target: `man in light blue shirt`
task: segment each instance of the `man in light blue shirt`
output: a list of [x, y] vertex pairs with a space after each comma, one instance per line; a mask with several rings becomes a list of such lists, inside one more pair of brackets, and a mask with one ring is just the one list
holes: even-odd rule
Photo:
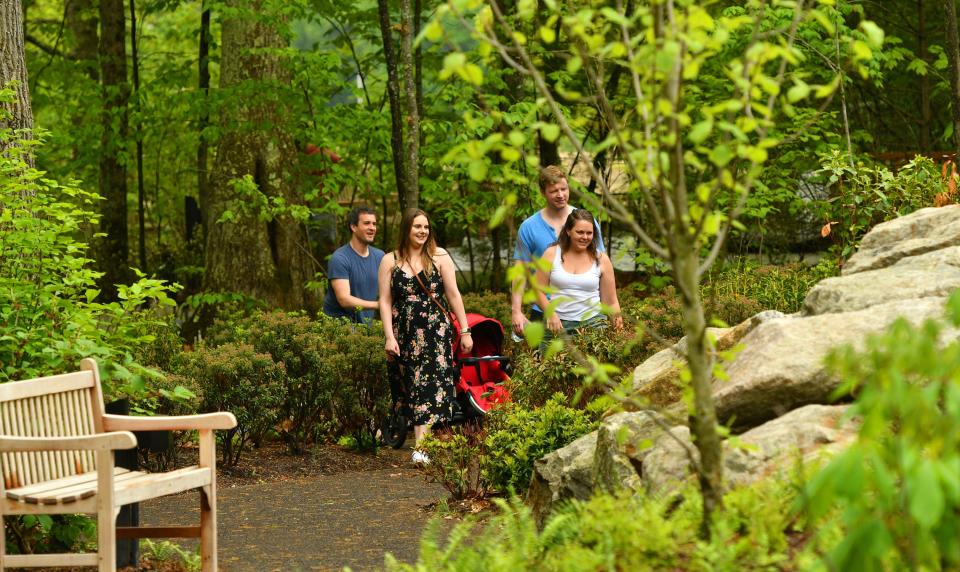
[[327, 274], [329, 285], [323, 304], [323, 312], [330, 317], [344, 317], [356, 322], [370, 322], [378, 305], [378, 269], [385, 252], [372, 245], [377, 231], [376, 212], [369, 207], [357, 207], [352, 209], [348, 217], [348, 224], [352, 235], [349, 242], [335, 251], [329, 261]]
[[[517, 244], [514, 255], [515, 264], [523, 265], [539, 259], [547, 248], [556, 242], [559, 233], [574, 207], [569, 204], [569, 187], [565, 172], [557, 166], [553, 165], [542, 168], [539, 174], [539, 186], [546, 203], [545, 207], [524, 220], [519, 227]], [[511, 295], [512, 323], [513, 330], [516, 335], [521, 335], [529, 320], [540, 321], [543, 317], [543, 312], [536, 304], [532, 306], [529, 319], [523, 314], [523, 296], [525, 284], [522, 280], [514, 283]], [[605, 251], [599, 225], [595, 222], [599, 243], [599, 251]]]

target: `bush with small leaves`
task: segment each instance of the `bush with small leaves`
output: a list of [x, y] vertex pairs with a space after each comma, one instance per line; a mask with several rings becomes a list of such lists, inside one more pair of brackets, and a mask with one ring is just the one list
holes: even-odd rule
[[567, 398], [568, 404], [583, 409], [596, 397], [605, 391], [605, 387], [592, 383], [585, 383], [589, 369], [577, 361], [575, 355], [590, 356], [601, 363], [607, 364], [607, 373], [612, 377], [624, 372], [630, 373], [647, 356], [635, 342], [634, 332], [607, 329], [585, 329], [570, 339], [571, 346], [554, 354], [541, 355], [524, 346], [514, 357], [514, 371], [508, 384], [513, 400], [523, 407], [532, 409], [543, 406], [554, 394], [561, 393]]
[[543, 407], [533, 410], [527, 410], [515, 404], [511, 404], [493, 409], [485, 420], [488, 433], [484, 443], [486, 450], [482, 467], [484, 478], [491, 488], [504, 492], [511, 491], [522, 495], [529, 486], [535, 461], [550, 453], [567, 445], [579, 437], [595, 429], [597, 424], [585, 411], [571, 408], [565, 405], [566, 397], [562, 394], [556, 394], [545, 403]]
[[455, 500], [484, 496], [486, 488], [481, 469], [486, 451], [484, 441], [488, 433], [477, 423], [468, 423], [429, 434], [423, 438], [417, 447], [428, 455], [430, 462], [422, 468], [428, 478], [443, 485]]
[[238, 463], [244, 448], [249, 443], [259, 443], [276, 424], [286, 375], [283, 365], [274, 362], [269, 354], [257, 353], [251, 345], [225, 344], [217, 347], [201, 347], [197, 351], [182, 354], [174, 361], [175, 372], [183, 376], [195, 380], [198, 389], [201, 412], [230, 411], [236, 416], [238, 424], [235, 428], [218, 433], [218, 438], [222, 438], [223, 464], [231, 467]]

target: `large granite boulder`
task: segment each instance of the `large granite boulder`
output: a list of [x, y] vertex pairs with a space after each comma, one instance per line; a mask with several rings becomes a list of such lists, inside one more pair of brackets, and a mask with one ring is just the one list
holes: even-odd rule
[[889, 267], [901, 259], [960, 245], [960, 204], [936, 208], [925, 208], [906, 216], [882, 223], [870, 230], [861, 241], [858, 250], [846, 263], [843, 270], [844, 275], [863, 271]]
[[[794, 471], [799, 463], [810, 463], [832, 454], [854, 441], [859, 425], [856, 421], [842, 421], [849, 406], [807, 405], [752, 429], [740, 435], [735, 446], [728, 442], [724, 444], [723, 459], [725, 484], [729, 487], [747, 485], [766, 477], [783, 476], [786, 471]], [[688, 427], [676, 427], [668, 434], [661, 434], [647, 454], [642, 467], [647, 491], [661, 493], [672, 489], [691, 476], [690, 459], [699, 459], [698, 453], [690, 438]]]
[[[675, 344], [653, 355], [635, 368], [633, 378], [633, 388], [638, 394], [648, 397], [676, 394], [677, 391], [664, 391], [663, 386], [675, 386], [679, 375], [678, 362], [684, 359], [688, 340], [684, 336]], [[735, 326], [726, 328], [707, 327], [708, 335], [713, 337], [717, 352], [726, 351], [738, 344], [743, 338], [761, 323], [785, 317], [784, 313], [774, 310], [767, 310], [756, 315]], [[664, 405], [655, 399], [651, 399], [654, 405]]]
[[[801, 314], [789, 315], [765, 312], [733, 328], [711, 330], [721, 351], [739, 344], [743, 347], [725, 368], [727, 380], [714, 380], [714, 396], [719, 422], [731, 425], [744, 447], [724, 445], [725, 483], [734, 487], [794, 467], [797, 459], [806, 460], [841, 449], [855, 438], [856, 422], [839, 423], [846, 406], [830, 402], [839, 382], [825, 370], [824, 357], [833, 349], [846, 343], [860, 348], [868, 336], [884, 331], [893, 321], [901, 317], [913, 323], [943, 317], [947, 295], [960, 285], [960, 205], [933, 209], [925, 209], [876, 227], [862, 239], [860, 250], [847, 261], [841, 276], [822, 281], [810, 291]], [[594, 488], [663, 491], [689, 477], [690, 457], [696, 458], [682, 405], [658, 403], [663, 413], [655, 415], [645, 411], [616, 414], [605, 420], [597, 431], [537, 462], [531, 496], [541, 520], [552, 504], [565, 498], [586, 498]], [[678, 363], [686, 348], [684, 340], [652, 357], [634, 371], [634, 387], [640, 394], [669, 394], [656, 388], [676, 385]], [[943, 332], [944, 340], [955, 339], [959, 332], [954, 327]]]
[[855, 311], [869, 308], [898, 300], [908, 300], [932, 297], [944, 297], [960, 286], [960, 246], [952, 246], [943, 249], [901, 259], [889, 267], [853, 272], [845, 271], [843, 275], [823, 280], [813, 287], [804, 301], [803, 314], [807, 316]]
[[568, 445], [543, 457], [535, 462], [527, 498], [538, 526], [542, 525], [546, 517], [556, 504], [566, 500], [576, 499], [583, 500], [588, 499], [594, 490], [593, 459], [597, 441], [597, 432], [592, 432], [579, 438]]
[[831, 395], [840, 382], [826, 371], [824, 359], [830, 350], [845, 344], [861, 346], [867, 335], [883, 332], [897, 317], [903, 317], [914, 323], [920, 323], [925, 319], [943, 317], [945, 298], [932, 297], [891, 302], [856, 311], [773, 320], [760, 325], [741, 341], [744, 348], [725, 369], [730, 381], [715, 381], [714, 398], [720, 423], [732, 423], [735, 431], [743, 431], [806, 404], [831, 402]]

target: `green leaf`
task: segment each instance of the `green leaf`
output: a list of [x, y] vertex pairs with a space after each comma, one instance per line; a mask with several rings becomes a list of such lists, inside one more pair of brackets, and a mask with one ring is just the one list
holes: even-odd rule
[[676, 64], [676, 60], [680, 50], [679, 44], [674, 41], [666, 41], [661, 49], [656, 52], [655, 64], [658, 71], [665, 73], [670, 72]]
[[859, 40], [855, 40], [851, 43], [854, 59], [857, 61], [868, 60], [872, 58], [872, 51], [866, 42]]
[[713, 127], [713, 121], [709, 119], [695, 124], [689, 133], [689, 138], [693, 143], [698, 144], [702, 143], [711, 134]]
[[440, 41], [443, 36], [443, 28], [438, 19], [433, 19], [424, 31], [424, 37], [430, 41], [435, 43]]
[[472, 63], [466, 63], [462, 68], [462, 77], [471, 84], [479, 86], [483, 84], [483, 73], [480, 67]]
[[787, 98], [791, 103], [795, 103], [807, 97], [810, 91], [810, 86], [804, 82], [798, 80], [793, 87], [790, 88], [787, 93]]
[[711, 150], [709, 157], [714, 164], [719, 167], [723, 167], [727, 165], [734, 156], [734, 154], [730, 148], [726, 144], [721, 144]]
[[909, 511], [914, 520], [926, 529], [930, 529], [939, 522], [944, 511], [945, 505], [944, 494], [937, 477], [933, 462], [929, 459], [924, 459], [919, 465], [915, 473], [909, 481], [910, 498], [909, 503]]
[[880, 49], [884, 42], [885, 32], [874, 22], [869, 20], [865, 20], [860, 23], [860, 27], [866, 36], [871, 48], [876, 49]]
[[477, 182], [482, 182], [486, 177], [488, 170], [488, 165], [483, 159], [478, 159], [470, 162], [468, 166], [468, 172], [471, 179]]
[[556, 33], [553, 27], [549, 25], [545, 25], [540, 27], [539, 32], [541, 38], [545, 44], [553, 44], [556, 40]]
[[550, 142], [554, 142], [558, 139], [560, 132], [559, 126], [552, 124], [546, 124], [541, 127], [541, 132], [544, 138], [545, 139]]
[[450, 52], [444, 58], [443, 67], [440, 73], [440, 79], [447, 79], [455, 73], [459, 73], [466, 62], [466, 58], [465, 54], [458, 52]]
[[500, 205], [496, 210], [492, 216], [488, 226], [492, 229], [498, 227], [503, 221], [508, 211], [508, 207], [505, 205]]
[[537, 348], [543, 340], [545, 331], [543, 322], [529, 322], [524, 331], [524, 336], [529, 347], [532, 348]]

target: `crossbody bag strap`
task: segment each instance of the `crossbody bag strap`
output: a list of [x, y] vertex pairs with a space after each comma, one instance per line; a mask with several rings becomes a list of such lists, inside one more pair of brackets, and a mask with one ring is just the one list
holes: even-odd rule
[[[439, 303], [433, 292], [428, 289], [420, 278], [419, 273], [413, 275], [422, 289], [437, 306], [446, 317], [450, 320], [451, 326], [457, 323], [453, 315]], [[459, 345], [460, 332], [455, 329], [455, 334]]]

